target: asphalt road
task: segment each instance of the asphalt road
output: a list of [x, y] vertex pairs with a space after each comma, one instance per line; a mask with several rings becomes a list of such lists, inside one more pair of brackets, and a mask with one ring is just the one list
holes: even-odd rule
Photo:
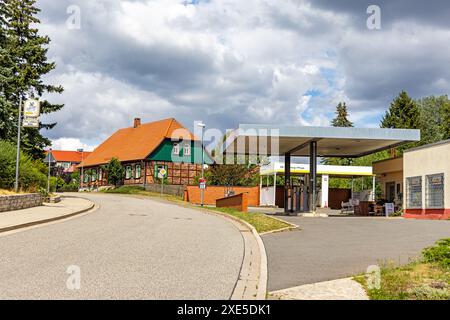
[[314, 218], [290, 217], [282, 218], [300, 226], [302, 230], [264, 235], [263, 239], [268, 257], [268, 290], [273, 291], [318, 282], [342, 278], [365, 272], [368, 266], [384, 263], [390, 261], [396, 263], [406, 263], [411, 259], [419, 256], [422, 249], [427, 246], [431, 245], [438, 239], [450, 237], [450, 221], [424, 221], [404, 219], [393, 219], [357, 217]]
[[[239, 275], [244, 250], [242, 236], [234, 226], [222, 218], [195, 210], [152, 200], [110, 195], [85, 195], [101, 205], [98, 210], [80, 217], [8, 235], [0, 235], [0, 299], [189, 299], [229, 299]], [[76, 289], [78, 284], [78, 269], [80, 273], [80, 289]]]

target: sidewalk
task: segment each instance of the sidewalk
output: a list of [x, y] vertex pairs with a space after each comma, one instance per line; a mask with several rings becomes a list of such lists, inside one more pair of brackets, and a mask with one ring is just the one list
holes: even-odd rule
[[289, 300], [368, 300], [368, 296], [362, 286], [358, 283], [350, 278], [343, 279], [340, 279], [311, 284], [309, 284], [287, 289], [275, 291], [270, 293], [270, 299]]
[[0, 233], [22, 228], [66, 218], [88, 211], [94, 207], [94, 203], [86, 199], [71, 197], [62, 197], [61, 202], [54, 204], [45, 204], [42, 206], [31, 208], [0, 213]]

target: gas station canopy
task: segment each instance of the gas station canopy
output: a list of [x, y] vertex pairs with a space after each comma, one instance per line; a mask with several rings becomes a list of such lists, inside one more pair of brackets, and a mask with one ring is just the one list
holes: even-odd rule
[[289, 154], [293, 156], [310, 156], [310, 142], [317, 142], [317, 157], [358, 157], [384, 150], [406, 143], [420, 140], [420, 130], [410, 129], [359, 128], [349, 127], [323, 127], [301, 126], [264, 125], [246, 124], [241, 124], [238, 129], [232, 132], [226, 141], [224, 153], [231, 154], [262, 155], [275, 156]]
[[[238, 129], [229, 133], [224, 143], [223, 152], [227, 155], [234, 155], [284, 156], [285, 181], [284, 208], [286, 214], [303, 210], [309, 210], [316, 214], [317, 182], [318, 169], [317, 164], [318, 157], [335, 157], [356, 158], [380, 151], [395, 147], [408, 142], [420, 141], [420, 130], [410, 129], [358, 128], [348, 127], [323, 127], [301, 126], [267, 125], [241, 124]], [[301, 208], [295, 202], [294, 188], [291, 183], [291, 160], [292, 156], [309, 156], [310, 170], [308, 206]]]

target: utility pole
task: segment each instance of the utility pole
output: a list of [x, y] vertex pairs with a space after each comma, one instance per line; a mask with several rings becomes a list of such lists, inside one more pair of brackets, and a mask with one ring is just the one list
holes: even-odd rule
[[78, 149], [77, 151], [81, 153], [81, 166], [80, 183], [80, 189], [82, 189], [83, 182], [84, 176], [83, 159], [83, 155], [84, 149], [82, 148]]
[[50, 175], [51, 167], [51, 163], [52, 153], [51, 155], [52, 149], [50, 148], [47, 155], [48, 165], [48, 173], [47, 190], [47, 194], [50, 194]]
[[19, 97], [19, 106], [18, 125], [17, 144], [16, 163], [15, 182], [15, 192], [18, 192], [19, 183], [18, 182], [19, 176], [19, 172], [20, 152], [20, 147], [21, 131], [21, 127], [22, 107], [22, 95], [20, 92]]
[[[201, 171], [201, 180], [204, 181], [204, 151], [203, 142], [204, 128], [207, 126], [202, 122], [201, 122], [197, 124], [201, 129], [201, 147], [202, 151]], [[202, 186], [201, 191], [201, 205], [203, 208], [204, 204], [204, 189]]]

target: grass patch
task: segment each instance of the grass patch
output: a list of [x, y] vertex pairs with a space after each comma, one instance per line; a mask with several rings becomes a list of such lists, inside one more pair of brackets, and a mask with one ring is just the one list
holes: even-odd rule
[[0, 189], [0, 195], [14, 195], [21, 194], [21, 192], [16, 193], [16, 192], [9, 190], [4, 189]]
[[[228, 208], [222, 208], [208, 207], [209, 210], [215, 211], [227, 214], [245, 221], [252, 225], [256, 229], [258, 233], [262, 233], [277, 230], [284, 228], [291, 227], [290, 224], [272, 218], [266, 215], [258, 213], [248, 213]], [[142, 187], [136, 186], [122, 186], [114, 189], [104, 190], [100, 192], [106, 193], [130, 195], [140, 195], [161, 198], [175, 202], [182, 202], [186, 205], [187, 203], [183, 201], [182, 197], [163, 194], [147, 191]]]
[[161, 195], [160, 193], [147, 191], [145, 188], [137, 186], [122, 186], [114, 189], [104, 190], [100, 192], [104, 193], [119, 194], [139, 195], [146, 196], [157, 197], [165, 199], [172, 201], [183, 201], [182, 197], [178, 196], [163, 194]]
[[284, 228], [291, 227], [291, 225], [287, 223], [272, 218], [264, 214], [258, 213], [254, 213], [242, 212], [234, 209], [228, 208], [211, 208], [211, 210], [221, 212], [238, 218], [247, 222], [252, 225], [256, 229], [258, 233], [262, 233], [277, 230]]
[[423, 250], [421, 259], [403, 266], [386, 265], [381, 268], [381, 285], [380, 289], [368, 289], [365, 276], [358, 276], [353, 278], [364, 286], [371, 300], [450, 300], [450, 268], [449, 264], [450, 246], [450, 239], [445, 239], [437, 242], [435, 246]]

